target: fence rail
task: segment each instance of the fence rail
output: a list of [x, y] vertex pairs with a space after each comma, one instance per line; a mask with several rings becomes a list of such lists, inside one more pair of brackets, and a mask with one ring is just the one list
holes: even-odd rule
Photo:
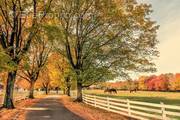
[[83, 94], [83, 99], [84, 103], [103, 109], [120, 114], [142, 120], [150, 120], [154, 119], [159, 120], [179, 120], [180, 118], [180, 106], [168, 105], [165, 104], [161, 102], [160, 104], [150, 103], [146, 102], [132, 101], [128, 99], [126, 100], [122, 99], [118, 99], [106, 97], [99, 97], [101, 96]]

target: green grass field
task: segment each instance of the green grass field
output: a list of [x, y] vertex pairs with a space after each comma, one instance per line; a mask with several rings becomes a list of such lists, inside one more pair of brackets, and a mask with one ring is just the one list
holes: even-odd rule
[[94, 94], [100, 96], [105, 96], [122, 99], [128, 99], [138, 101], [140, 101], [154, 103], [158, 103], [162, 102], [166, 104], [173, 105], [179, 105], [180, 107], [180, 92], [159, 92], [143, 91], [138, 91], [135, 93], [131, 93], [128, 91], [118, 91], [118, 94], [112, 94], [104, 93], [104, 91], [102, 90], [84, 90], [84, 93], [87, 94]]

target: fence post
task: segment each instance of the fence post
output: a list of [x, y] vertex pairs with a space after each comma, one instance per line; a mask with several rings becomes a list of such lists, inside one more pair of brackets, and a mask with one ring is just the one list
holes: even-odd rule
[[83, 102], [86, 103], [87, 103], [86, 100], [86, 96], [87, 95], [83, 94]]
[[96, 108], [96, 96], [94, 94], [94, 105]]
[[128, 113], [129, 117], [131, 115], [130, 102], [128, 98], [127, 101]]
[[164, 120], [166, 120], [166, 116], [165, 107], [163, 102], [159, 103], [161, 104], [162, 118]]
[[108, 112], [110, 110], [109, 97], [107, 97], [107, 106]]

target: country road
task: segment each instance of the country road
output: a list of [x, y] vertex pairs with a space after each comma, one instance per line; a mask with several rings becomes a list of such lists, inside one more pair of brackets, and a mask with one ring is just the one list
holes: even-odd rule
[[27, 112], [28, 111], [26, 116], [26, 120], [83, 120], [83, 119], [70, 111], [62, 105], [59, 101], [60, 101], [59, 98], [61, 97], [57, 96], [55, 96], [51, 95], [53, 96], [49, 96], [45, 98], [44, 98], [37, 103], [33, 106], [30, 108], [26, 108]]

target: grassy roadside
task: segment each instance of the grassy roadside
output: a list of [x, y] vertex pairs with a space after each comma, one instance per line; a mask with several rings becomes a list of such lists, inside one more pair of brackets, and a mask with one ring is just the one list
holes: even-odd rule
[[81, 117], [86, 120], [133, 120], [135, 119], [131, 119], [123, 116], [119, 114], [117, 114], [110, 112], [97, 108], [87, 105], [83, 103], [81, 103], [73, 102], [73, 99], [66, 96], [62, 96], [60, 100], [60, 101], [67, 109]]

